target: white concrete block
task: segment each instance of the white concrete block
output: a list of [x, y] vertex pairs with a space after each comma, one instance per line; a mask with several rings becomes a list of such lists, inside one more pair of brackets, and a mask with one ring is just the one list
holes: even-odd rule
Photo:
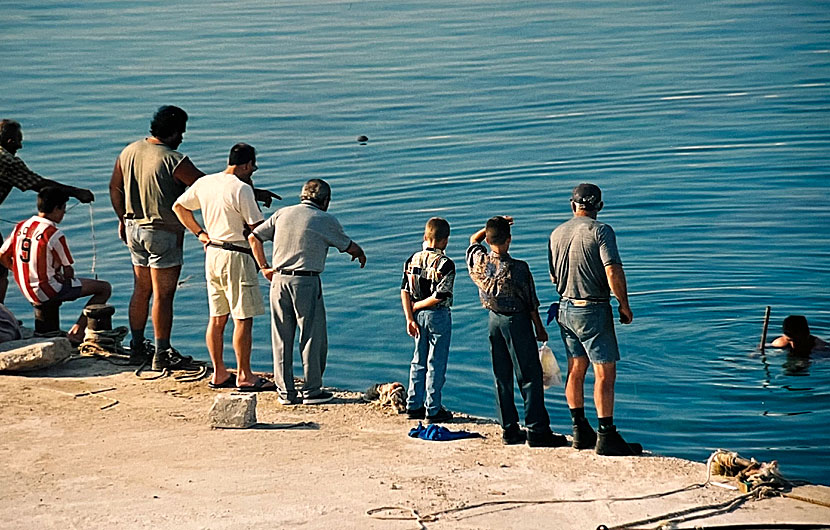
[[247, 428], [252, 426], [257, 423], [256, 410], [257, 396], [253, 393], [223, 393], [216, 396], [209, 413], [209, 419], [213, 428]]

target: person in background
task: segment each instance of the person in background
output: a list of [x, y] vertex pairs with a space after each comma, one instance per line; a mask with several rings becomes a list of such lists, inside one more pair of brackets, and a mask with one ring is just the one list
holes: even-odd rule
[[[279, 394], [278, 401], [283, 405], [325, 403], [333, 398], [333, 394], [322, 389], [322, 378], [325, 370], [328, 348], [325, 309], [319, 275], [323, 272], [329, 247], [333, 247], [359, 261], [361, 269], [365, 266], [366, 258], [363, 249], [346, 234], [338, 220], [327, 211], [331, 201], [331, 187], [322, 179], [310, 179], [304, 185], [300, 195], [301, 203], [279, 209], [248, 236], [254, 257], [263, 274], [271, 283], [270, 298], [275, 381]], [[304, 370], [304, 384], [298, 396], [293, 377], [293, 345], [297, 327], [300, 333], [299, 344]], [[263, 246], [263, 241], [273, 241], [272, 263], [268, 265]]]
[[449, 223], [443, 218], [433, 217], [425, 225], [423, 249], [409, 257], [404, 265], [401, 287], [401, 300], [406, 322], [407, 333], [415, 339], [415, 348], [411, 364], [407, 402], [407, 414], [409, 419], [425, 419], [428, 424], [449, 421], [453, 414], [441, 405], [441, 393], [444, 384], [452, 330], [451, 308], [453, 297], [453, 286], [456, 274], [454, 262], [444, 252], [448, 244], [450, 229]]
[[[27, 166], [16, 154], [23, 144], [23, 136], [20, 124], [16, 121], [4, 118], [0, 123], [0, 205], [5, 201], [13, 186], [23, 191], [33, 190], [38, 192], [47, 187], [61, 188], [69, 197], [77, 198], [81, 203], [89, 203], [94, 201], [94, 195], [90, 190], [62, 184], [45, 178], [30, 170]], [[0, 303], [4, 303], [8, 285], [8, 269], [0, 266]], [[2, 233], [0, 234], [0, 245], [3, 241]]]
[[817, 337], [812, 335], [806, 318], [801, 315], [790, 315], [785, 318], [782, 324], [782, 331], [783, 335], [773, 340], [772, 346], [778, 348], [787, 349], [792, 354], [796, 356], [808, 356], [812, 353], [819, 351], [829, 351], [828, 343]]
[[[626, 443], [617, 431], [613, 421], [616, 362], [620, 359], [610, 302], [611, 293], [618, 299], [621, 324], [630, 324], [634, 316], [628, 302], [626, 281], [613, 230], [609, 225], [597, 221], [596, 216], [603, 206], [600, 188], [593, 184], [579, 184], [572, 192], [571, 205], [573, 217], [553, 230], [549, 238], [548, 255], [550, 277], [560, 296], [558, 322], [568, 358], [568, 372], [566, 386], [566, 397], [573, 421], [573, 448], [578, 449], [596, 448], [597, 454], [609, 456], [637, 455], [642, 453], [642, 445], [633, 443]], [[593, 365], [595, 377], [594, 398], [599, 424], [599, 439], [584, 415], [584, 381], [589, 364]]]
[[[17, 224], [11, 236], [0, 248], [0, 264], [13, 271], [15, 279], [23, 295], [34, 305], [57, 301], [71, 301], [82, 297], [91, 296], [86, 305], [103, 304], [110, 298], [111, 285], [105, 281], [76, 277], [73, 268], [74, 262], [63, 232], [56, 227], [64, 218], [69, 197], [64, 188], [48, 187], [38, 192], [37, 203], [38, 214]], [[82, 314], [67, 334], [67, 338], [76, 345], [83, 341], [88, 318]]]
[[[512, 258], [508, 252], [511, 241], [511, 228], [513, 217], [498, 216], [487, 220], [486, 226], [471, 236], [466, 258], [469, 275], [478, 288], [481, 302], [484, 308], [489, 310], [488, 333], [500, 423], [503, 429], [503, 443], [508, 445], [526, 443], [532, 447], [557, 447], [567, 445], [566, 437], [551, 432], [549, 416], [545, 407], [541, 366], [536, 341], [547, 342], [548, 336], [538, 312], [539, 303], [530, 269], [526, 262]], [[524, 403], [526, 433], [519, 425], [519, 417], [514, 401], [514, 372]], [[490, 253], [481, 243], [486, 238]]]
[[[206, 333], [206, 342], [215, 371], [209, 386], [213, 388], [237, 388], [242, 391], [276, 390], [275, 384], [263, 378], [255, 376], [251, 369], [252, 326], [254, 317], [265, 313], [258, 284], [258, 274], [246, 235], [264, 220], [255, 200], [251, 177], [257, 169], [255, 148], [247, 144], [239, 143], [231, 148], [226, 169], [222, 172], [201, 177], [175, 201], [173, 209], [181, 223], [196, 236], [205, 248], [205, 271], [210, 315]], [[223, 359], [223, 336], [229, 313], [233, 318], [234, 325], [233, 344], [239, 372], [235, 375], [227, 371]], [[194, 210], [201, 210], [205, 228], [201, 226], [194, 216]]]

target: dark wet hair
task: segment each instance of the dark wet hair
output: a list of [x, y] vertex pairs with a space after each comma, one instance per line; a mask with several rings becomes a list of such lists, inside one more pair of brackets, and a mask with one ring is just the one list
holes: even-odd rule
[[806, 317], [799, 315], [790, 315], [784, 319], [782, 326], [783, 334], [792, 339], [798, 341], [807, 341], [811, 335], [808, 323]]
[[437, 241], [448, 239], [450, 234], [450, 225], [445, 219], [438, 217], [433, 217], [427, 221], [424, 234], [425, 239], [431, 239]]
[[7, 140], [11, 138], [21, 131], [21, 126], [18, 121], [7, 119], [3, 119], [0, 123], [0, 144], [5, 144]]
[[496, 216], [491, 218], [486, 222], [485, 231], [487, 242], [491, 244], [503, 244], [511, 237], [510, 224], [507, 219], [501, 216]]
[[237, 143], [231, 148], [228, 160], [228, 164], [232, 166], [242, 165], [251, 161], [255, 162], [256, 158], [256, 152], [255, 148], [248, 144], [244, 143]]
[[40, 213], [49, 214], [59, 207], [65, 206], [69, 199], [69, 195], [64, 189], [52, 186], [40, 189], [37, 198], [37, 208]]
[[186, 129], [186, 123], [188, 119], [187, 113], [179, 107], [167, 105], [159, 108], [153, 117], [150, 127], [150, 134], [159, 139], [164, 139], [169, 138], [179, 133], [183, 133]]

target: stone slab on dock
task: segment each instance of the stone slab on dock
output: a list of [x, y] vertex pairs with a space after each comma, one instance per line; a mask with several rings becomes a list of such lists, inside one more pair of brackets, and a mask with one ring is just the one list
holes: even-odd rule
[[18, 372], [35, 370], [48, 367], [64, 360], [70, 356], [73, 349], [68, 339], [61, 337], [54, 338], [35, 338], [11, 341], [0, 344], [0, 371]]
[[209, 419], [212, 427], [217, 428], [235, 428], [242, 429], [251, 427], [257, 423], [256, 412], [257, 399], [255, 394], [229, 393], [231, 394], [220, 394], [216, 396], [209, 412]]

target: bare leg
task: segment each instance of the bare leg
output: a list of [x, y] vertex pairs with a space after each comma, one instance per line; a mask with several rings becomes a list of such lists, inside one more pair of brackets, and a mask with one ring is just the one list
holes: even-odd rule
[[181, 269], [181, 265], [167, 268], [150, 268], [150, 274], [152, 285], [153, 300], [152, 313], [152, 319], [154, 331], [154, 336], [157, 343], [161, 339], [165, 339], [169, 341], [171, 334], [173, 318], [173, 302]]
[[[106, 303], [111, 295], [111, 285], [105, 281], [83, 278], [79, 278], [81, 285], [81, 292], [80, 297], [92, 295], [85, 307], [90, 305]], [[66, 336], [75, 342], [83, 340], [85, 331], [87, 324], [87, 317], [82, 313], [79, 318], [69, 331]]]
[[8, 270], [4, 273], [6, 274], [0, 273], [0, 303], [4, 303], [7, 290], [9, 284], [8, 275]]
[[614, 391], [616, 375], [616, 362], [598, 363], [594, 364], [595, 381], [594, 390], [594, 399], [597, 411], [598, 418], [605, 418], [613, 416], [615, 394]]
[[588, 367], [590, 363], [586, 355], [581, 357], [568, 357], [568, 372], [565, 392], [567, 401], [569, 408], [584, 408], [584, 382]]
[[211, 381], [215, 384], [220, 384], [226, 381], [229, 375], [223, 360], [223, 335], [226, 324], [228, 320], [228, 314], [220, 316], [210, 316], [206, 333], [206, 344], [215, 370]]
[[149, 309], [149, 303], [152, 292], [152, 284], [150, 271], [149, 267], [133, 266], [134, 278], [134, 289], [129, 306], [129, 324], [131, 329], [136, 330], [142, 330], [146, 327]]
[[248, 384], [254, 384], [258, 378], [252, 372], [250, 361], [252, 342], [252, 328], [253, 318], [246, 319], [234, 319], [234, 326], [233, 343], [237, 361], [238, 369], [237, 383], [241, 385]]

